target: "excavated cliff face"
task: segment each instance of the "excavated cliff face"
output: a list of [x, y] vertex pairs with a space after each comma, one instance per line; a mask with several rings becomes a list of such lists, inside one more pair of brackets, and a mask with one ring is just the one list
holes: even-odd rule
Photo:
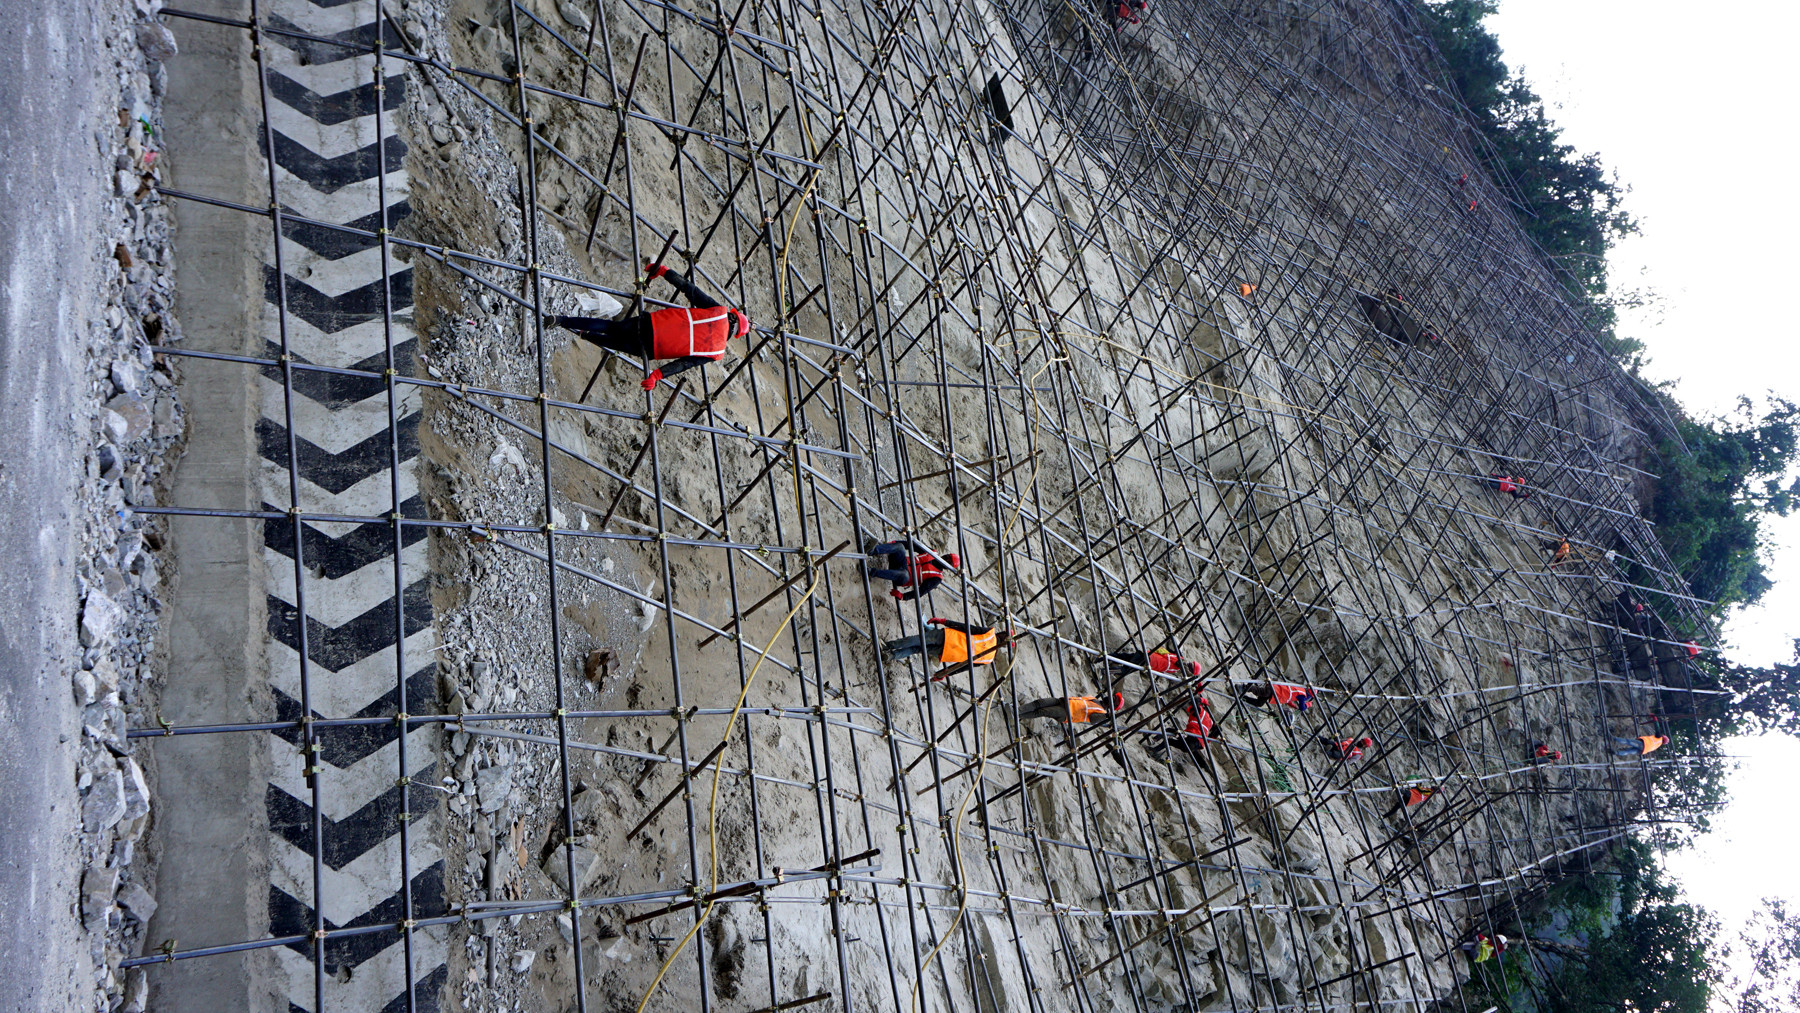
[[[1640, 436], [1621, 424], [1609, 376], [1490, 190], [1454, 179], [1473, 165], [1411, 29], [1378, 4], [1166, 6], [1122, 33], [1070, 3], [693, 8], [540, 0], [533, 19], [469, 0], [412, 0], [405, 29], [419, 54], [470, 70], [408, 91], [414, 239], [501, 262], [538, 264], [536, 279], [471, 259], [415, 257], [415, 292], [430, 374], [457, 387], [427, 396], [433, 516], [501, 529], [433, 536], [445, 696], [459, 714], [609, 713], [569, 719], [567, 751], [544, 720], [469, 721], [445, 739], [453, 792], [445, 844], [453, 904], [554, 901], [575, 876], [589, 907], [473, 922], [453, 939], [447, 1002], [456, 1009], [568, 1009], [576, 987], [605, 1009], [635, 1009], [677, 948], [646, 1009], [758, 1008], [821, 995], [847, 1006], [1123, 1010], [1417, 1004], [1451, 993], [1465, 966], [1454, 950], [1486, 904], [1592, 840], [1624, 795], [1541, 792], [1572, 775], [1525, 765], [1537, 740], [1590, 760], [1598, 602], [1610, 595], [1591, 567], [1552, 573], [1536, 540], [1558, 533], [1629, 547], [1642, 526], [1582, 530], [1556, 489], [1619, 488]], [[675, 262], [765, 328], [682, 388], [643, 398], [638, 367], [535, 323], [535, 314], [615, 314], [673, 229]], [[1018, 703], [1115, 688], [1144, 704], [1120, 725], [1177, 721], [1177, 682], [1135, 672], [1109, 683], [1096, 653], [1166, 644], [1204, 665], [1223, 740], [1199, 760], [1155, 758], [1135, 733], [1073, 759], [1062, 726], [1013, 718]], [[1014, 626], [1019, 638], [1001, 664], [930, 685], [920, 664], [883, 660], [875, 648], [934, 614]], [[905, 531], [964, 563], [920, 614], [861, 579], [861, 543]], [[1398, 292], [1433, 337], [1408, 346], [1374, 331], [1354, 295]], [[1273, 677], [1319, 687], [1320, 705], [1303, 715], [1238, 705], [1241, 684]], [[1499, 498], [1477, 478], [1518, 469], [1545, 491], [1528, 503]], [[1380, 741], [1357, 763], [1332, 762], [1315, 741], [1370, 733]], [[982, 90], [995, 73], [1009, 98], [1012, 135], [997, 141]], [[720, 741], [741, 690], [744, 709], [714, 774], [677, 779]], [[1405, 783], [1438, 786], [1430, 807], [1382, 816]], [[692, 907], [631, 919], [746, 880], [756, 884]], [[600, 413], [537, 402], [540, 339], [549, 398]], [[633, 81], [623, 146], [614, 100]], [[537, 143], [522, 143], [520, 74]], [[557, 529], [553, 589], [543, 525]]]

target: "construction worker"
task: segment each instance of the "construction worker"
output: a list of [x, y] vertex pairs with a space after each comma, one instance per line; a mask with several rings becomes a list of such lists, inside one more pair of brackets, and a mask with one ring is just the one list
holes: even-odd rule
[[1249, 687], [1240, 697], [1245, 703], [1256, 706], [1268, 705], [1272, 699], [1279, 706], [1286, 706], [1304, 712], [1313, 704], [1316, 695], [1313, 689], [1299, 685], [1273, 681]]
[[1504, 934], [1497, 934], [1492, 939], [1484, 934], [1477, 934], [1475, 939], [1462, 944], [1461, 949], [1470, 955], [1474, 963], [1482, 963], [1499, 956], [1503, 956], [1507, 949], [1508, 939]]
[[[870, 568], [867, 572], [870, 578], [890, 581], [897, 586], [889, 592], [890, 596], [902, 601], [925, 597], [940, 584], [944, 575], [937, 558], [915, 540], [908, 538], [905, 543], [897, 542], [876, 543], [872, 538], [865, 543], [865, 553], [872, 557], [886, 556], [891, 568]], [[960, 567], [960, 557], [955, 553], [947, 553], [943, 561], [953, 568]]]
[[1615, 745], [1615, 756], [1647, 755], [1667, 745], [1671, 739], [1665, 735], [1644, 735], [1635, 737], [1614, 737]]
[[552, 316], [545, 318], [548, 325], [559, 326], [600, 347], [640, 357], [645, 360], [673, 360], [651, 371], [640, 385], [647, 391], [654, 390], [659, 381], [723, 357], [728, 340], [748, 334], [751, 321], [741, 309], [722, 305], [692, 284], [686, 277], [657, 263], [647, 263], [645, 269], [649, 279], [664, 277], [689, 300], [694, 308], [668, 307], [618, 320], [598, 317]]
[[1187, 719], [1185, 727], [1179, 732], [1172, 730], [1145, 733], [1147, 749], [1160, 760], [1166, 754], [1171, 746], [1179, 747], [1198, 763], [1202, 761], [1208, 741], [1213, 737], [1214, 723], [1209, 701], [1204, 697], [1199, 697], [1186, 708]]
[[1413, 786], [1408, 786], [1399, 790], [1397, 799], [1391, 808], [1383, 814], [1384, 820], [1403, 809], [1409, 809], [1422, 804], [1437, 793], [1439, 789], [1435, 787]]
[[883, 650], [890, 661], [906, 660], [929, 649], [939, 654], [938, 661], [943, 664], [966, 662], [976, 665], [993, 665], [998, 655], [999, 635], [993, 627], [970, 626], [939, 617], [934, 617], [927, 620], [922, 634], [887, 642]]
[[1187, 661], [1164, 648], [1158, 648], [1148, 653], [1133, 651], [1115, 651], [1109, 657], [1109, 668], [1113, 675], [1120, 676], [1135, 670], [1145, 669], [1157, 673], [1184, 675], [1198, 679], [1202, 670], [1200, 663]]
[[1545, 547], [1552, 550], [1552, 556], [1549, 562], [1549, 566], [1554, 567], [1566, 562], [1571, 558], [1572, 548], [1567, 538], [1559, 537], [1556, 541], [1545, 543]]
[[1371, 737], [1351, 738], [1337, 740], [1327, 736], [1321, 736], [1319, 740], [1326, 748], [1327, 754], [1332, 760], [1353, 761], [1361, 758], [1365, 749], [1373, 747], [1375, 743]]
[[1553, 750], [1546, 744], [1541, 742], [1535, 745], [1533, 753], [1533, 761], [1539, 763], [1560, 761], [1562, 757], [1560, 750]]
[[1685, 649], [1688, 658], [1693, 659], [1699, 657], [1701, 653], [1701, 649], [1695, 640], [1688, 639], [1681, 642]]
[[1108, 699], [1086, 696], [1045, 698], [1032, 703], [1020, 711], [1019, 717], [1021, 721], [1033, 718], [1051, 718], [1067, 724], [1085, 723], [1124, 708], [1124, 698], [1122, 693], [1116, 692]]
[[1526, 488], [1524, 480], [1517, 476], [1493, 472], [1488, 475], [1490, 487], [1521, 500], [1530, 498], [1532, 494], [1530, 490]]
[[1148, 14], [1148, 0], [1101, 0], [1101, 6], [1115, 32], [1121, 31], [1124, 24], [1139, 24], [1141, 16]]

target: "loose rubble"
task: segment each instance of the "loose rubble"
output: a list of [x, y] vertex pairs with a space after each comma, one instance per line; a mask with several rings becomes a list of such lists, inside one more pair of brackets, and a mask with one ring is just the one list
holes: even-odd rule
[[147, 925], [156, 910], [154, 857], [138, 846], [154, 814], [146, 752], [133, 749], [127, 729], [154, 724], [156, 683], [161, 669], [159, 625], [167, 594], [163, 582], [166, 523], [137, 509], [160, 502], [183, 438], [184, 412], [175, 395], [175, 364], [152, 351], [182, 340], [173, 308], [173, 233], [169, 209], [153, 188], [160, 182], [164, 61], [178, 57], [177, 37], [157, 16], [161, 0], [103, 4], [99, 32], [113, 61], [117, 117], [94, 137], [114, 181], [113, 193], [94, 214], [96, 257], [109, 262], [84, 349], [87, 400], [72, 422], [93, 434], [77, 490], [76, 556], [80, 603], [80, 666], [70, 674], [70, 690], [80, 713], [81, 750], [74, 790], [80, 794], [82, 872], [77, 910], [88, 937], [95, 973], [91, 1007], [99, 1012], [144, 1013], [148, 988], [143, 971], [119, 972], [120, 960], [143, 953]]

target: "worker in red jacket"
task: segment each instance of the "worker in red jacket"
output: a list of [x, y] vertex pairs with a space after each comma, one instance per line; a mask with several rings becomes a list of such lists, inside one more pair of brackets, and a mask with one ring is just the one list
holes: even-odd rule
[[1434, 787], [1414, 786], [1408, 786], [1398, 790], [1398, 796], [1392, 807], [1383, 814], [1384, 819], [1390, 817], [1403, 809], [1410, 809], [1422, 804], [1437, 793], [1438, 789]]
[[1184, 728], [1179, 732], [1171, 730], [1146, 732], [1146, 748], [1160, 760], [1172, 746], [1179, 747], [1198, 763], [1204, 758], [1206, 746], [1213, 737], [1215, 721], [1210, 711], [1210, 702], [1204, 697], [1198, 697], [1186, 710], [1187, 720]]
[[1121, 31], [1124, 24], [1139, 24], [1141, 16], [1147, 14], [1149, 5], [1147, 0], [1102, 0], [1102, 8], [1106, 12], [1109, 22], [1115, 31]]
[[[864, 545], [865, 553], [872, 558], [887, 557], [889, 568], [869, 568], [868, 577], [890, 581], [897, 586], [888, 593], [893, 597], [902, 601], [925, 597], [940, 584], [945, 574], [938, 559], [915, 540], [909, 538], [904, 542], [875, 543], [872, 538]], [[947, 553], [943, 560], [953, 568], [960, 567], [960, 557], [955, 553]]]
[[1319, 741], [1325, 746], [1329, 757], [1334, 760], [1353, 761], [1361, 758], [1364, 750], [1374, 746], [1374, 740], [1366, 736], [1359, 738], [1348, 738], [1341, 740], [1336, 740], [1328, 736], [1322, 736]]
[[1277, 706], [1286, 706], [1304, 712], [1313, 704], [1316, 693], [1311, 688], [1295, 684], [1276, 682], [1269, 682], [1263, 684], [1250, 686], [1242, 695], [1243, 702], [1256, 706], [1262, 706], [1274, 701]]
[[563, 316], [547, 317], [547, 323], [573, 331], [577, 336], [601, 347], [651, 360], [673, 360], [651, 371], [641, 383], [645, 391], [654, 390], [658, 382], [699, 365], [721, 359], [729, 340], [749, 333], [750, 320], [742, 310], [720, 304], [691, 283], [684, 275], [652, 262], [645, 267], [648, 278], [664, 277], [692, 303], [693, 308], [668, 307], [618, 320], [608, 318]]
[[1114, 651], [1109, 657], [1109, 666], [1113, 675], [1121, 676], [1135, 670], [1146, 669], [1155, 673], [1182, 675], [1198, 680], [1202, 670], [1200, 663], [1189, 661], [1163, 648], [1158, 648], [1146, 654], [1138, 651]]
[[1533, 494], [1526, 488], [1524, 480], [1520, 477], [1496, 472], [1488, 475], [1490, 487], [1507, 494], [1516, 499], [1527, 499]]
[[1540, 742], [1534, 746], [1533, 759], [1536, 763], [1556, 762], [1563, 758], [1560, 750], [1553, 750], [1546, 744]]

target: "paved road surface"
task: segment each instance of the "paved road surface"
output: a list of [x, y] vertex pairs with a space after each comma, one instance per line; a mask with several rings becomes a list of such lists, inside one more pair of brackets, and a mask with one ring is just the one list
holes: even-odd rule
[[94, 137], [92, 19], [86, 1], [0, 0], [0, 285], [0, 560], [0, 956], [0, 995], [6, 1008], [31, 1011], [71, 1009], [92, 982], [76, 980], [85, 961], [70, 907], [78, 884], [72, 845], [76, 808], [72, 789], [76, 736], [57, 742], [75, 723], [66, 666], [78, 650], [74, 629], [76, 605], [70, 524], [73, 471], [82, 458], [73, 445], [69, 413], [80, 378], [70, 364], [79, 360], [85, 299], [92, 290], [93, 229], [88, 217], [97, 204], [101, 165]]

